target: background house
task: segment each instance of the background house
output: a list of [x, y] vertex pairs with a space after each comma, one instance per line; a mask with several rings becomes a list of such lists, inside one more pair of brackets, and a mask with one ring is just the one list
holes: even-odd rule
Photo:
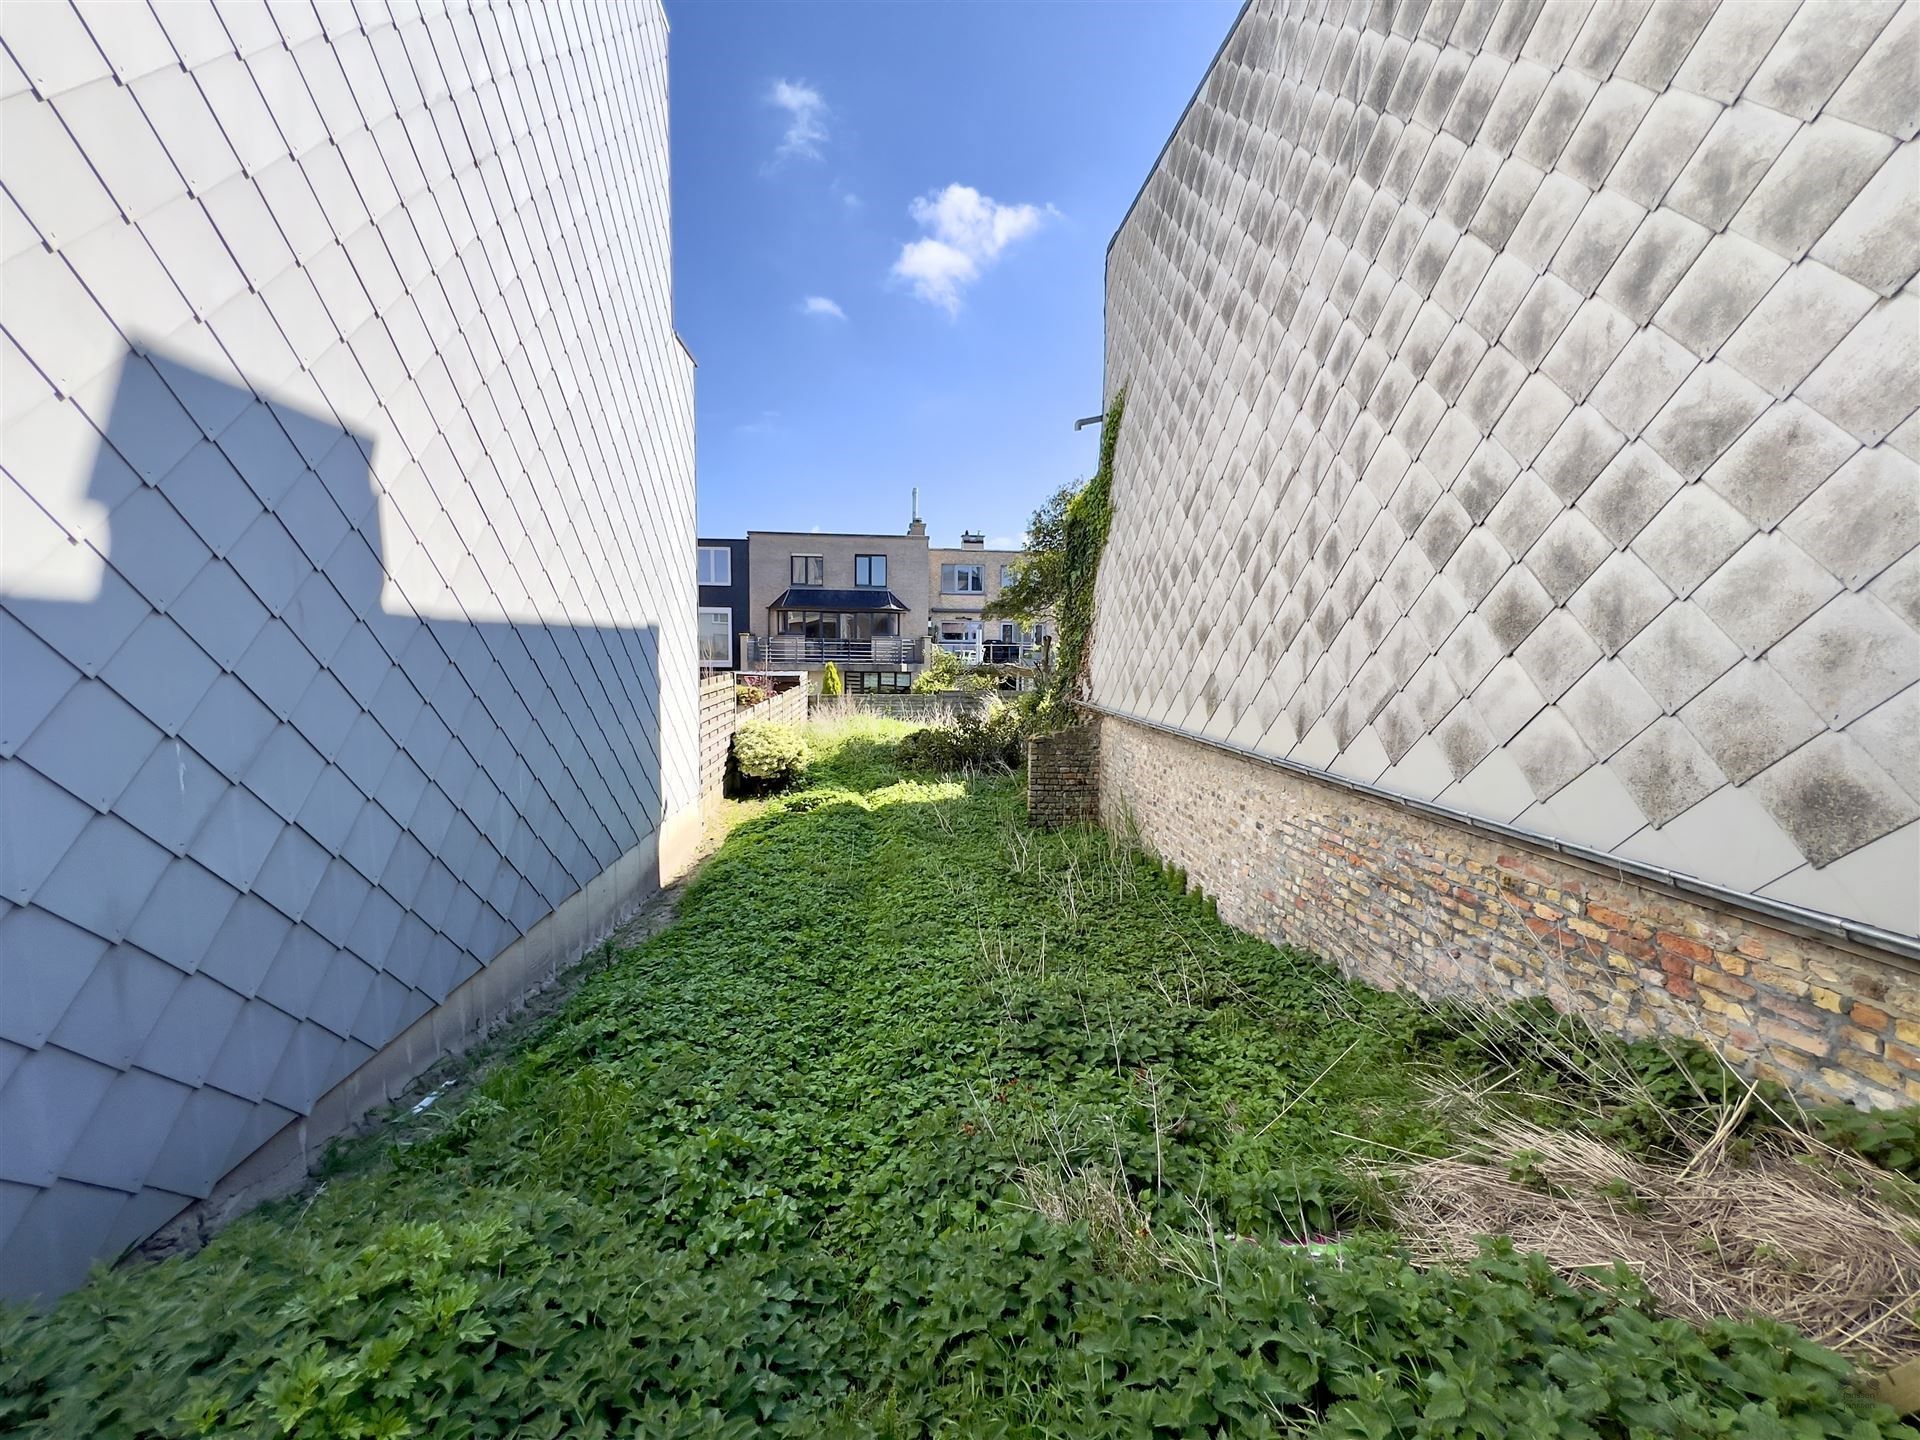
[[906, 689], [924, 663], [929, 601], [928, 545], [923, 522], [915, 520], [905, 535], [749, 531], [747, 542], [749, 579], [747, 609], [753, 629], [741, 637], [741, 648], [751, 668], [821, 671], [829, 660], [838, 665], [849, 691]]
[[1012, 580], [1011, 568], [1023, 558], [1023, 550], [988, 549], [981, 533], [963, 531], [960, 547], [932, 549], [929, 553], [930, 637], [934, 643], [972, 663], [1020, 663], [1032, 661], [1047, 630], [1044, 621], [1029, 625], [1010, 619], [985, 619], [983, 612]]
[[702, 538], [697, 541], [698, 623], [699, 664], [703, 670], [730, 670], [740, 668], [739, 637], [749, 626], [748, 543], [745, 538]]

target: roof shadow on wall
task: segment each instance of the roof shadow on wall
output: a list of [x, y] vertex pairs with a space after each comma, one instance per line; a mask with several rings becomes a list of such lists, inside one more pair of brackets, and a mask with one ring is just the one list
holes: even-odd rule
[[[371, 438], [154, 352], [123, 359], [87, 497], [109, 519], [91, 535], [99, 586], [87, 599], [49, 597], [32, 563], [0, 587], [0, 815], [0, 1294], [57, 1294], [171, 1217], [532, 926], [656, 831], [662, 818], [657, 629], [504, 619], [545, 577], [517, 574], [508, 556], [537, 554], [543, 516], [517, 513], [502, 486], [483, 501], [439, 433], [390, 505], [376, 504]], [[398, 553], [416, 591], [432, 557], [462, 557], [422, 607], [483, 617], [427, 620], [382, 593]], [[10, 506], [45, 531], [8, 547], [73, 573], [67, 535], [33, 506]], [[34, 494], [33, 457], [10, 447], [4, 483]], [[382, 537], [382, 509], [413, 527]]]

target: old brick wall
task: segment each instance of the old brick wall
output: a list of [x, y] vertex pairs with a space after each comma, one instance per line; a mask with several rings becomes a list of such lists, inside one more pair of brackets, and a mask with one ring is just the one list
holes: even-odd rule
[[1096, 722], [1053, 734], [1035, 737], [1028, 742], [1028, 815], [1030, 823], [1041, 828], [1096, 822], [1100, 817], [1101, 728]]
[[1785, 930], [1758, 917], [1720, 908], [1505, 837], [1491, 835], [1159, 730], [1107, 717], [1098, 748], [1101, 796], [1109, 817], [1127, 816], [1151, 850], [1187, 871], [1192, 883], [1217, 900], [1222, 917], [1242, 930], [1315, 951], [1357, 979], [1426, 996], [1513, 999], [1539, 996], [1618, 1033], [1704, 1039], [1742, 1070], [1780, 1081], [1804, 1096], [1882, 1106], [1920, 1102], [1920, 966]]

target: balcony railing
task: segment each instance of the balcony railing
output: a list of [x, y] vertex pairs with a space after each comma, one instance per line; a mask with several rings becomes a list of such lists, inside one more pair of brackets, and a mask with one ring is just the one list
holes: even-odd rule
[[1021, 642], [990, 640], [951, 640], [941, 639], [934, 642], [939, 648], [955, 655], [969, 664], [1017, 664], [1028, 665], [1040, 663], [1041, 646], [1036, 642]]
[[797, 636], [781, 635], [772, 637], [742, 636], [742, 648], [749, 665], [824, 665], [828, 660], [840, 664], [918, 665], [922, 659], [922, 641], [913, 637], [875, 637], [871, 639], [822, 640]]

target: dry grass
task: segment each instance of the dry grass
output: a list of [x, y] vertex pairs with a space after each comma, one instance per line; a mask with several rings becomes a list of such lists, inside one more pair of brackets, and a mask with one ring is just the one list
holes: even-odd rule
[[1022, 1166], [1015, 1177], [1029, 1208], [1057, 1225], [1085, 1224], [1093, 1248], [1113, 1268], [1127, 1274], [1141, 1274], [1165, 1262], [1162, 1245], [1154, 1233], [1147, 1213], [1118, 1170], [1097, 1165], [1081, 1166]]
[[[1469, 1006], [1490, 1067], [1476, 1084], [1432, 1077], [1427, 1101], [1465, 1140], [1458, 1154], [1436, 1160], [1402, 1156], [1368, 1167], [1385, 1182], [1396, 1221], [1416, 1262], [1437, 1263], [1472, 1259], [1483, 1236], [1508, 1236], [1523, 1250], [1538, 1252], [1576, 1283], [1623, 1265], [1636, 1274], [1667, 1312], [1697, 1322], [1756, 1314], [1786, 1323], [1869, 1368], [1920, 1358], [1920, 1185], [1818, 1141], [1790, 1098], [1768, 1099], [1731, 1072], [1692, 1082], [1692, 1104], [1676, 1109], [1660, 1102], [1634, 1067], [1625, 1041], [1571, 1018], [1485, 1005]], [[1609, 1112], [1630, 1109], [1660, 1129], [1654, 1157], [1629, 1153], [1593, 1134]], [[1521, 1053], [1543, 1063], [1545, 1073], [1580, 1075], [1582, 1084], [1548, 1094], [1526, 1093], [1511, 1059]], [[1563, 1117], [1551, 1126], [1518, 1117], [1515, 1107]]]
[[1476, 1158], [1451, 1158], [1393, 1166], [1396, 1212], [1416, 1259], [1434, 1262], [1471, 1258], [1481, 1235], [1506, 1235], [1577, 1280], [1620, 1263], [1634, 1271], [1668, 1312], [1696, 1321], [1757, 1313], [1785, 1322], [1863, 1364], [1889, 1365], [1920, 1355], [1920, 1225], [1887, 1172], [1801, 1136], [1782, 1133], [1752, 1144], [1729, 1143], [1730, 1125], [1678, 1161], [1639, 1160], [1586, 1135], [1494, 1116], [1480, 1128]]

